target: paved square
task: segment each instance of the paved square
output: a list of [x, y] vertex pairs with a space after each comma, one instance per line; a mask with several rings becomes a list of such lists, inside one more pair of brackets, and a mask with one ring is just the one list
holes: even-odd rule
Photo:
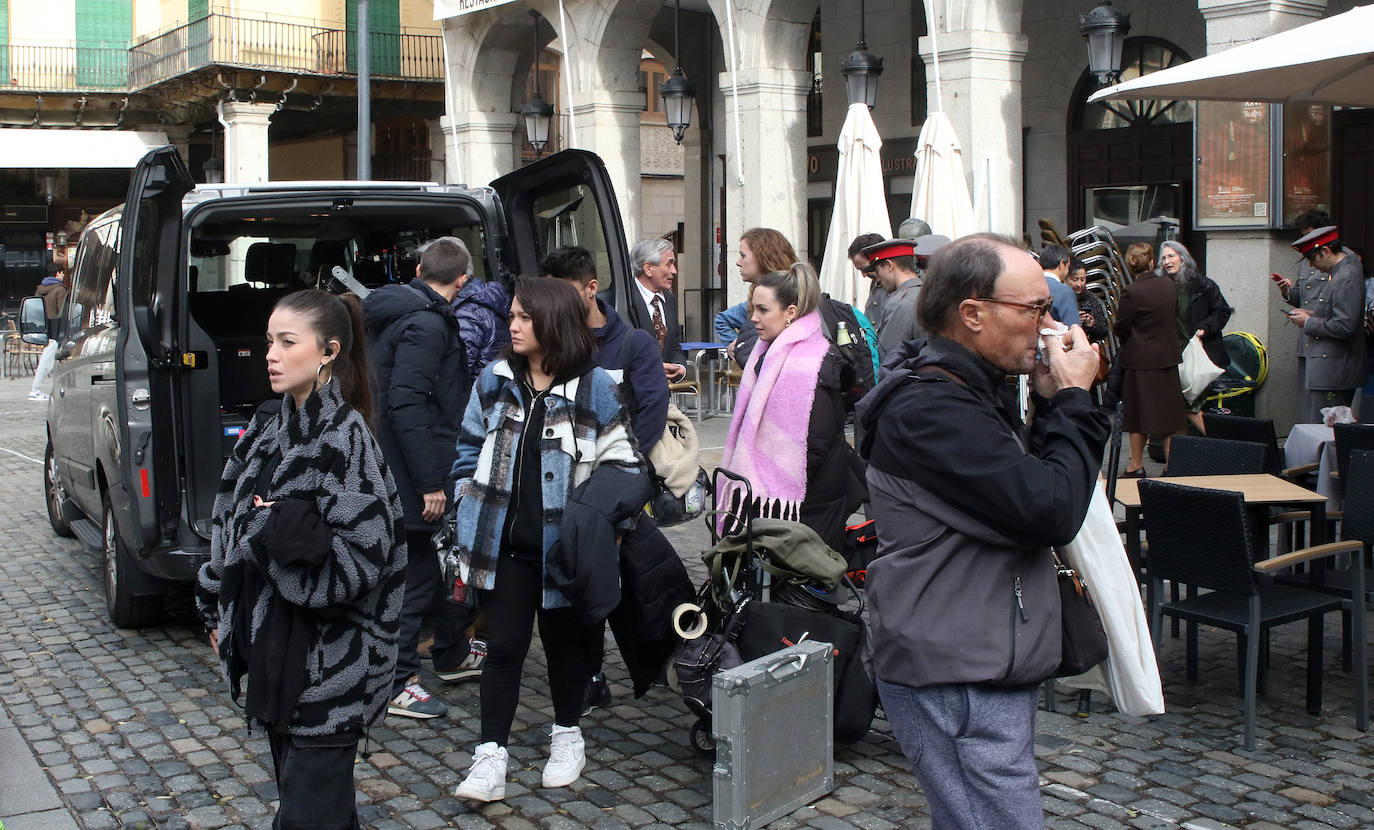
[[[0, 698], [13, 726], [0, 761], [0, 816], [9, 828], [57, 827], [62, 810], [42, 812], [6, 787], [21, 774], [25, 744], [68, 813], [84, 827], [269, 827], [276, 795], [267, 743], [261, 732], [248, 733], [240, 711], [229, 699], [187, 596], [172, 597], [164, 625], [141, 631], [113, 630], [105, 613], [99, 556], [75, 541], [57, 538], [47, 524], [43, 498], [44, 404], [27, 402], [28, 379], [0, 381], [0, 521], [7, 547], [0, 561]], [[1084, 721], [1073, 716], [1074, 700], [1061, 693], [1058, 714], [1040, 712], [1037, 747], [1047, 819], [1053, 827], [1236, 827], [1353, 828], [1374, 826], [1374, 757], [1368, 735], [1355, 731], [1350, 676], [1340, 670], [1340, 622], [1332, 619], [1326, 633], [1324, 709], [1318, 718], [1303, 711], [1305, 628], [1293, 625], [1274, 634], [1268, 688], [1259, 701], [1259, 750], [1242, 751], [1234, 637], [1203, 631], [1201, 684], [1184, 680], [1182, 640], [1167, 639], [1162, 656], [1168, 714], [1152, 719], [1120, 716], [1103, 703]], [[423, 723], [390, 716], [370, 731], [370, 753], [355, 766], [363, 823], [379, 828], [529, 828], [710, 827], [712, 761], [694, 755], [686, 740], [692, 718], [675, 694], [658, 687], [636, 702], [613, 647], [606, 663], [616, 702], [584, 719], [589, 763], [581, 780], [567, 790], [540, 789], [551, 715], [541, 649], [535, 644], [512, 738], [512, 777], [506, 801], [476, 808], [451, 797], [476, 740], [476, 684], [427, 683], [450, 704], [449, 717]], [[835, 749], [836, 792], [771, 827], [928, 827], [925, 802], [882, 719], [862, 743]], [[708, 541], [702, 524], [673, 529], [671, 537], [696, 577], [703, 576], [697, 553]], [[702, 428], [702, 446], [719, 447], [728, 422], [716, 417]]]

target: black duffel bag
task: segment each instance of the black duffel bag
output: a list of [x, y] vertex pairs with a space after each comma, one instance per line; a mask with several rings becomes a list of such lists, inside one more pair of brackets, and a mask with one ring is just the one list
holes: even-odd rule
[[754, 601], [743, 609], [744, 619], [738, 645], [741, 658], [747, 662], [795, 644], [802, 639], [832, 643], [834, 647], [834, 739], [840, 743], [853, 743], [867, 735], [875, 714], [878, 699], [875, 687], [864, 668], [861, 655], [866, 642], [866, 627], [863, 623], [861, 613], [840, 610], [818, 611], [783, 602], [764, 602]]

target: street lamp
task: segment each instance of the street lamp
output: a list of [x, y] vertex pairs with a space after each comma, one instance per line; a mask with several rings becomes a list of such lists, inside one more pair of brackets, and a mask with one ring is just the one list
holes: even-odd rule
[[852, 106], [856, 103], [865, 103], [871, 111], [876, 104], [877, 82], [883, 70], [883, 59], [867, 51], [865, 32], [864, 1], [860, 0], [860, 37], [855, 50], [843, 60], [841, 70], [845, 78], [848, 103]]
[[220, 184], [224, 182], [224, 162], [216, 156], [212, 156], [203, 163], [203, 173], [206, 184]]
[[521, 112], [524, 119], [527, 139], [534, 149], [537, 159], [542, 155], [542, 151], [548, 142], [554, 108], [541, 95], [539, 84], [539, 69], [538, 58], [540, 51], [540, 45], [538, 39], [538, 26], [539, 12], [530, 9], [534, 30], [534, 45], [532, 69], [535, 81], [535, 88], [532, 98], [526, 103]]
[[661, 86], [661, 92], [667, 124], [672, 128], [676, 142], [680, 144], [686, 129], [690, 126], [693, 99], [695, 92], [694, 86], [686, 77], [680, 65], [679, 31], [680, 27], [680, 0], [675, 3], [674, 38], [674, 57], [676, 65], [672, 74]]
[[1130, 14], [1112, 7], [1110, 0], [1102, 0], [1102, 5], [1095, 7], [1089, 12], [1080, 14], [1080, 32], [1088, 43], [1089, 69], [1097, 78], [1100, 85], [1107, 86], [1119, 81], [1122, 70], [1122, 52], [1125, 38], [1130, 29]]

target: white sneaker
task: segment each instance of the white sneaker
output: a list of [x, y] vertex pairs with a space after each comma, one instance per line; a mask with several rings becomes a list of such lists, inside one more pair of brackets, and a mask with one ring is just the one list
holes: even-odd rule
[[580, 727], [565, 727], [554, 725], [552, 732], [550, 759], [543, 771], [543, 787], [548, 788], [556, 788], [565, 787], [575, 782], [579, 777], [585, 766], [585, 744]]
[[493, 742], [487, 742], [477, 746], [469, 773], [454, 791], [456, 797], [485, 802], [502, 800], [505, 795], [508, 753], [505, 747], [500, 746]]
[[37, 392], [31, 392], [28, 396], [28, 400], [33, 401], [50, 401], [50, 396], [43, 392], [39, 391]]

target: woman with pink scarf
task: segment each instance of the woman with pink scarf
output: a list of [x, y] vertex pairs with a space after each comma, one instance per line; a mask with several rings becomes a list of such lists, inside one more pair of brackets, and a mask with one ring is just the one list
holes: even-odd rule
[[[822, 296], [816, 271], [804, 263], [794, 263], [789, 270], [772, 272], [759, 279], [751, 293], [751, 320], [758, 334], [759, 345], [752, 351], [745, 366], [721, 466], [748, 479], [753, 489], [753, 515], [799, 521], [813, 529], [831, 547], [842, 551], [844, 523], [857, 504], [855, 494], [863, 491], [851, 472], [853, 451], [844, 434], [846, 408], [842, 391], [853, 387], [853, 368], [825, 336], [817, 308]], [[728, 492], [720, 500], [722, 506], [732, 503]]]

